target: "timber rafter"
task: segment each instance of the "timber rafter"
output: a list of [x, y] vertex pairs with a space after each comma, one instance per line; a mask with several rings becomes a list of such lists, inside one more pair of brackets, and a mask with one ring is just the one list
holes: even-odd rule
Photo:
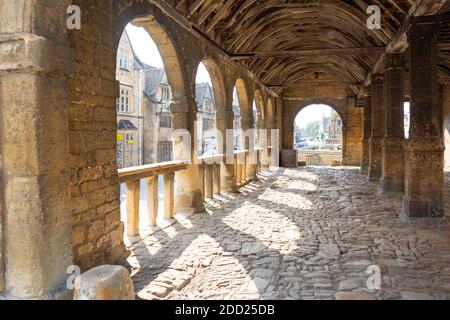
[[[284, 91], [305, 76], [319, 72], [341, 79], [352, 90], [356, 93], [360, 91], [385, 52], [395, 49], [403, 39], [404, 27], [411, 16], [435, 14], [449, 8], [445, 0], [218, 0], [182, 0], [175, 8], [200, 30], [231, 56], [235, 60], [249, 68], [262, 82], [282, 84], [272, 89], [281, 96]], [[382, 12], [382, 30], [369, 30], [366, 24], [368, 16], [367, 9], [369, 5], [378, 5]], [[441, 66], [447, 65], [450, 60], [450, 47], [448, 43], [440, 51]], [[445, 32], [443, 36], [447, 41], [450, 32]], [[442, 67], [439, 72], [443, 74], [449, 71]]]

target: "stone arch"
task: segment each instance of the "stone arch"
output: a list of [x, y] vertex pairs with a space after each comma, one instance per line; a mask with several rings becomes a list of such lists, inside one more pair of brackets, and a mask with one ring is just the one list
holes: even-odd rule
[[346, 112], [346, 105], [343, 101], [339, 101], [330, 99], [310, 99], [299, 102], [299, 103], [291, 106], [290, 110], [283, 117], [283, 126], [282, 139], [283, 147], [287, 149], [294, 149], [295, 120], [297, 116], [302, 110], [311, 105], [319, 104], [323, 104], [328, 106], [337, 112], [342, 121], [342, 147], [344, 159], [345, 161], [346, 153], [346, 148], [347, 144], [346, 137], [346, 125], [347, 121]]
[[237, 93], [239, 101], [241, 114], [241, 125], [243, 129], [251, 128], [253, 120], [251, 109], [251, 107], [249, 104], [249, 97], [246, 84], [242, 78], [238, 78], [235, 82], [235, 86]]
[[[116, 99], [119, 93], [116, 75], [117, 52], [120, 38], [127, 24], [133, 21], [138, 25], [144, 27], [158, 47], [165, 67], [173, 98], [172, 109], [174, 128], [189, 129], [190, 122], [185, 114], [188, 108], [185, 77], [176, 44], [176, 38], [166, 26], [165, 17], [150, 4], [132, 2], [130, 6], [120, 2], [123, 7], [113, 8], [110, 26], [102, 32], [89, 32], [97, 27], [92, 17], [86, 17], [80, 30], [71, 31], [69, 37], [74, 56], [75, 72], [68, 80], [69, 114], [69, 137], [71, 184], [70, 193], [73, 219], [72, 254], [74, 262], [84, 270], [106, 263], [112, 264], [122, 262], [128, 254], [123, 241], [124, 226], [120, 219], [120, 189], [118, 181], [116, 151], [117, 137], [117, 122]], [[91, 1], [79, 1], [83, 11], [92, 14]], [[175, 141], [174, 150], [175, 159], [179, 153], [176, 147], [184, 145]]]
[[264, 107], [264, 99], [261, 90], [258, 89], [255, 91], [254, 100], [256, 104], [257, 112], [257, 124], [256, 124], [258, 129], [262, 129], [265, 120]]
[[266, 115], [267, 113], [266, 120], [266, 126], [268, 129], [272, 129], [275, 128], [275, 116], [273, 100], [271, 96], [269, 96], [267, 100], [267, 110]]
[[[151, 5], [144, 3], [135, 3], [131, 6], [126, 8], [119, 17], [120, 24], [119, 31], [121, 35], [126, 26], [130, 22], [145, 29], [155, 43], [161, 56], [172, 92], [173, 98], [173, 104], [177, 107], [181, 102], [183, 106], [186, 106], [186, 91], [185, 87], [187, 84], [185, 75], [184, 75], [178, 47], [176, 45], [176, 37], [165, 27], [164, 23], [160, 22], [156, 13]], [[116, 42], [115, 47], [119, 46]]]
[[[202, 63], [204, 64], [211, 78], [214, 96], [217, 115], [222, 114], [226, 111], [227, 101], [224, 78], [223, 77], [222, 71], [219, 65], [214, 58], [205, 58], [198, 62], [194, 71], [193, 79], [195, 79], [198, 71], [198, 66]], [[194, 83], [195, 86], [195, 80]]]
[[294, 107], [291, 113], [292, 116], [290, 117], [285, 118], [285, 120], [288, 120], [290, 126], [294, 126], [295, 120], [295, 119], [300, 112], [307, 107], [311, 106], [312, 105], [317, 105], [322, 104], [330, 107], [337, 112], [343, 123], [343, 128], [345, 128], [346, 121], [345, 112], [345, 108], [341, 106], [338, 105], [338, 104], [331, 100], [325, 99], [326, 100], [320, 99], [316, 99], [312, 100], [306, 100]]
[[[211, 79], [214, 98], [216, 113], [216, 125], [217, 129], [221, 132], [224, 138], [222, 143], [225, 144], [225, 140], [226, 129], [232, 128], [232, 117], [230, 120], [230, 112], [232, 115], [231, 104], [232, 104], [227, 97], [224, 79], [222, 71], [219, 65], [214, 58], [205, 58], [195, 64], [193, 79], [195, 79], [197, 74], [200, 63], [204, 64], [209, 74]], [[196, 85], [194, 80], [194, 86]]]

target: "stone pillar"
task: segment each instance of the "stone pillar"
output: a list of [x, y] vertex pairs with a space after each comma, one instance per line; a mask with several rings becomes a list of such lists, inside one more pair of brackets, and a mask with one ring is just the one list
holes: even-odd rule
[[[192, 210], [196, 213], [203, 212], [204, 208], [202, 196], [200, 173], [200, 166], [198, 165], [194, 129], [196, 117], [196, 103], [194, 99], [187, 101], [181, 96], [178, 100], [174, 98], [171, 107], [171, 111], [173, 116], [174, 134], [174, 160], [185, 160], [191, 162], [186, 170], [180, 171], [176, 173], [176, 183], [175, 202], [174, 206], [176, 212], [187, 210]], [[174, 133], [179, 130], [184, 130], [186, 134], [184, 135]]]
[[[242, 145], [245, 150], [250, 150], [250, 155], [249, 159], [250, 163], [247, 166], [247, 177], [252, 180], [256, 180], [257, 179], [255, 167], [254, 163], [255, 156], [254, 151], [251, 150], [251, 146], [250, 141], [254, 141], [254, 136], [246, 136], [251, 131], [247, 131], [253, 128], [254, 119], [253, 118], [253, 112], [250, 112], [249, 108], [244, 108], [246, 109], [241, 109], [241, 122], [242, 136], [243, 142], [242, 140]], [[247, 106], [251, 106], [253, 101], [247, 101]], [[253, 149], [255, 147], [253, 144]]]
[[4, 289], [4, 294], [0, 293], [0, 299], [50, 299], [67, 297], [66, 270], [72, 263], [72, 219], [70, 205], [67, 78], [72, 72], [72, 53], [67, 38], [67, 31], [63, 19], [50, 19], [47, 9], [51, 7], [53, 16], [65, 17], [67, 1], [32, 2], [23, 0], [1, 2], [0, 9], [0, 127], [2, 166], [0, 174], [2, 183], [0, 191], [3, 205], [2, 211], [2, 250], [4, 273], [4, 281], [0, 281], [0, 289]]
[[407, 217], [434, 217], [443, 215], [443, 174], [444, 158], [443, 154], [445, 147], [443, 141], [441, 115], [438, 93], [437, 64], [437, 45], [438, 25], [431, 23], [420, 23], [420, 18], [413, 21], [408, 34], [410, 49], [411, 91], [411, 120], [410, 137], [405, 147], [405, 179], [404, 212]]
[[293, 125], [287, 125], [283, 127], [282, 136], [282, 149], [285, 150], [290, 150], [294, 149], [294, 135], [295, 129]]
[[386, 54], [385, 64], [385, 135], [382, 141], [382, 168], [381, 189], [383, 193], [392, 192], [403, 192], [404, 190], [404, 102], [404, 61], [403, 54], [399, 53]]
[[370, 140], [372, 128], [371, 129], [372, 122], [371, 99], [371, 95], [364, 97], [364, 129], [362, 143], [361, 167], [361, 173], [368, 174], [369, 169], [370, 147]]
[[[233, 130], [234, 114], [232, 110], [232, 105], [231, 101], [226, 105], [230, 107], [223, 111], [221, 115], [218, 112], [217, 117], [217, 126], [219, 131], [222, 132], [223, 138], [223, 152], [225, 155], [230, 154], [234, 154], [234, 132]], [[234, 160], [228, 162], [226, 158], [221, 168], [220, 180], [221, 190], [225, 192], [237, 192], [237, 182], [235, 174]]]
[[372, 117], [371, 136], [369, 142], [370, 146], [369, 157], [369, 166], [368, 175], [369, 181], [377, 181], [381, 178], [382, 166], [382, 158], [381, 141], [384, 135], [384, 98], [383, 100], [384, 92], [384, 76], [381, 74], [376, 74], [372, 76], [372, 84], [371, 88], [372, 92], [372, 98], [371, 102], [372, 110]]

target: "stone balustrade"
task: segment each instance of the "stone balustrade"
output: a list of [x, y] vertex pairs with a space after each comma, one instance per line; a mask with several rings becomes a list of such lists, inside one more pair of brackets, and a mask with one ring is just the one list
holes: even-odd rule
[[[147, 211], [150, 226], [156, 226], [159, 209], [159, 200], [158, 196], [159, 184], [159, 176], [163, 176], [163, 193], [164, 219], [169, 220], [174, 218], [175, 212], [174, 208], [175, 192], [175, 173], [188, 169], [188, 163], [184, 161], [171, 161], [166, 162], [122, 169], [118, 171], [119, 182], [125, 185], [126, 209], [126, 234], [130, 237], [134, 237], [139, 235], [139, 211], [141, 196], [141, 180], [145, 178], [146, 186]], [[202, 196], [203, 201], [214, 196], [222, 191], [221, 180], [222, 167], [225, 162], [225, 155], [219, 155], [200, 157], [199, 162]], [[257, 149], [253, 152], [256, 159], [256, 163], [251, 162], [252, 152], [248, 150], [240, 150], [234, 152], [234, 163], [233, 168], [235, 191], [251, 182], [252, 178], [251, 171], [255, 175], [261, 171], [262, 167], [262, 155], [263, 149]]]
[[188, 163], [184, 161], [173, 161], [128, 168], [119, 170], [118, 174], [120, 183], [125, 183], [126, 193], [126, 226], [128, 236], [139, 236], [139, 210], [140, 192], [141, 178], [146, 180], [146, 194], [149, 219], [151, 226], [156, 226], [158, 211], [158, 188], [159, 184], [158, 179], [159, 175], [164, 175], [164, 219], [172, 219], [174, 216], [174, 194], [175, 172], [187, 169]]

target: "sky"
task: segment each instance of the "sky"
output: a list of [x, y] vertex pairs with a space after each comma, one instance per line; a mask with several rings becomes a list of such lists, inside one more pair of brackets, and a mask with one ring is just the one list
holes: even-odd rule
[[[148, 33], [144, 28], [134, 26], [131, 24], [127, 24], [126, 30], [128, 34], [134, 50], [137, 56], [145, 63], [158, 68], [163, 68], [164, 66], [163, 61], [159, 52], [158, 48]], [[206, 82], [211, 84], [211, 79], [209, 74], [205, 66], [201, 62], [198, 69], [196, 83]]]
[[325, 115], [325, 117], [329, 117], [331, 113], [332, 108], [326, 105], [320, 104], [314, 104], [316, 105], [311, 105], [303, 109], [297, 116], [295, 122], [300, 128], [305, 128], [307, 124], [314, 121], [318, 121], [322, 119], [323, 115]]

